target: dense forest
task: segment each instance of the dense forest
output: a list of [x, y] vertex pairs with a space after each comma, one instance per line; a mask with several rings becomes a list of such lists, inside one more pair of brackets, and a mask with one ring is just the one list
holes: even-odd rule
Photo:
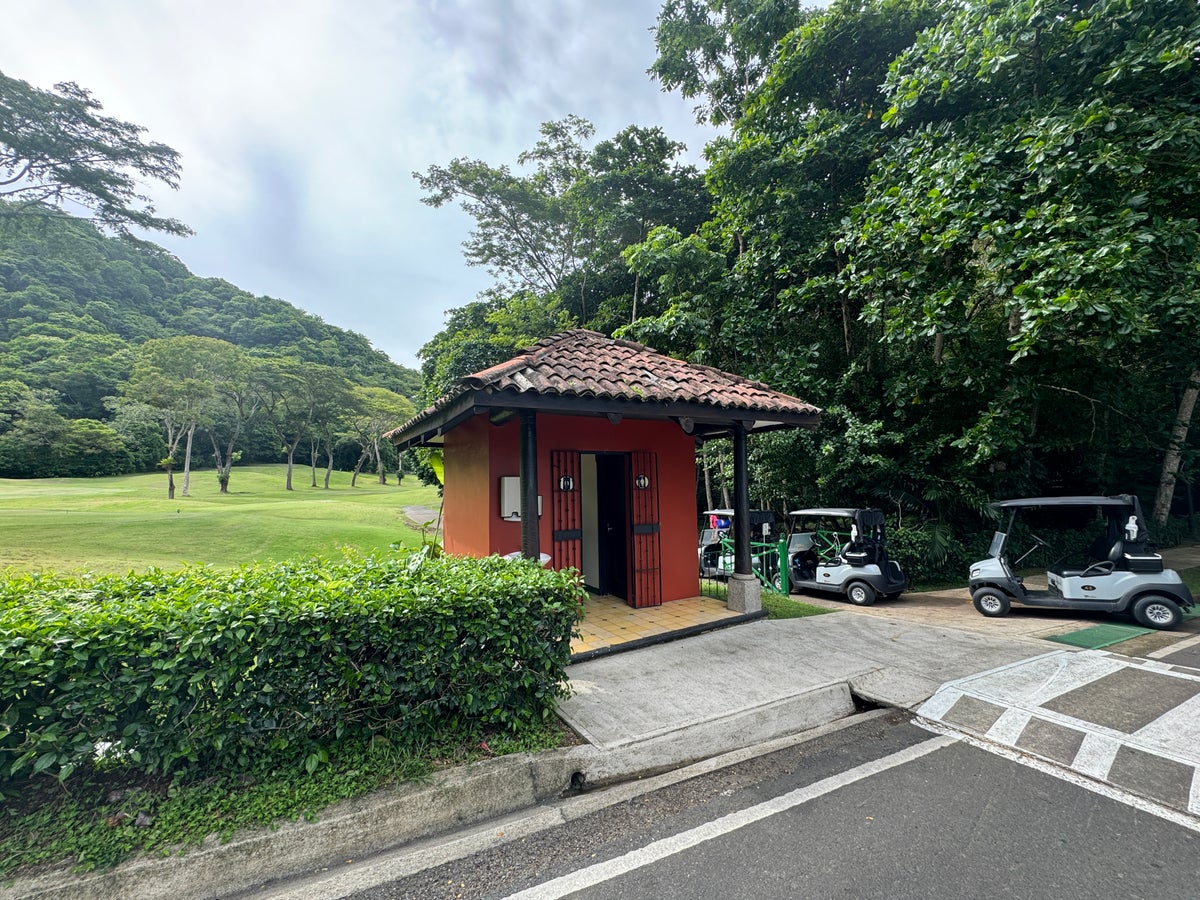
[[[652, 78], [695, 101], [698, 119], [728, 126], [729, 134], [705, 147], [706, 171], [682, 163], [682, 147], [657, 129], [633, 126], [597, 142], [589, 122], [573, 117], [544, 124], [540, 139], [515, 162], [457, 159], [415, 174], [431, 206], [457, 202], [476, 220], [465, 257], [495, 274], [494, 285], [475, 301], [450, 312], [447, 327], [421, 350], [426, 396], [549, 333], [579, 325], [644, 342], [662, 351], [762, 380], [825, 409], [820, 431], [762, 436], [752, 441], [752, 497], [776, 509], [812, 504], [872, 504], [940, 539], [980, 527], [989, 500], [1023, 495], [1137, 492], [1160, 523], [1191, 508], [1197, 441], [1191, 422], [1200, 383], [1200, 6], [1193, 0], [838, 0], [819, 10], [783, 0], [666, 0], [658, 17]], [[725, 461], [706, 452], [707, 482], [719, 491]]]
[[176, 258], [152, 244], [102, 233], [93, 222], [10, 200], [0, 202], [0, 477], [95, 476], [186, 466], [216, 467], [225, 486], [232, 461], [290, 461], [299, 449], [313, 465], [352, 467], [369, 463], [378, 474], [395, 467], [394, 451], [378, 435], [410, 414], [421, 383], [418, 373], [394, 364], [362, 336], [331, 326], [281, 300], [250, 294], [220, 279], [196, 277]]

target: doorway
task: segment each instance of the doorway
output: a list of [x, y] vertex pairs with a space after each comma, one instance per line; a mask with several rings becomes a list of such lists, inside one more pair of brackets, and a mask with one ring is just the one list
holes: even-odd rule
[[581, 453], [583, 540], [583, 572], [585, 584], [599, 593], [629, 600], [628, 455], [623, 453]]

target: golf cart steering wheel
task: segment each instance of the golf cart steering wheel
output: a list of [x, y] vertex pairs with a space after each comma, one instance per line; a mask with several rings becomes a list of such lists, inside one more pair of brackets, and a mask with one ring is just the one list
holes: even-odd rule
[[1039, 545], [1045, 547], [1049, 547], [1048, 542], [1039, 536], [1031, 532], [1030, 531], [1030, 536], [1035, 543]]

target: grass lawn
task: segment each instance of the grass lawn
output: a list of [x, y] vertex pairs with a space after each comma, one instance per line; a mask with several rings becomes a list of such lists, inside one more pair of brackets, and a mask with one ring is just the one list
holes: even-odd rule
[[285, 491], [285, 465], [235, 467], [230, 478], [230, 493], [222, 496], [213, 470], [192, 472], [189, 497], [180, 496], [181, 479], [176, 475], [176, 499], [167, 500], [165, 473], [90, 479], [0, 480], [0, 570], [118, 573], [155, 567], [173, 569], [187, 563], [202, 563], [228, 569], [250, 561], [280, 561], [292, 558], [337, 554], [342, 547], [368, 551], [393, 545], [419, 546], [424, 515], [405, 516], [406, 506], [437, 510], [440, 502], [436, 489], [422, 484], [411, 474], [398, 486], [392, 474], [387, 485], [379, 485], [374, 474], [360, 475], [356, 487], [350, 488], [350, 472], [333, 472], [329, 489], [311, 487], [310, 469], [298, 467], [293, 472], [294, 491]]

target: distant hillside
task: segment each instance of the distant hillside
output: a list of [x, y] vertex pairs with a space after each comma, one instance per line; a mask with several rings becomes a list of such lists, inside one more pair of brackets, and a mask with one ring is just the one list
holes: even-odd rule
[[0, 382], [13, 381], [60, 392], [59, 412], [70, 418], [105, 418], [102, 398], [115, 393], [118, 384], [128, 376], [128, 349], [152, 338], [192, 335], [221, 338], [257, 354], [285, 355], [338, 368], [354, 384], [386, 388], [411, 399], [420, 391], [420, 373], [396, 364], [361, 335], [332, 326], [282, 300], [250, 294], [221, 279], [197, 277], [164, 249], [106, 236], [86, 221], [61, 216], [7, 215], [0, 208]]
[[221, 279], [198, 278], [163, 248], [107, 236], [86, 221], [0, 202], [0, 478], [69, 477], [124, 474], [162, 467], [224, 465], [225, 484], [231, 463], [273, 462], [302, 453], [310, 463], [346, 469], [370, 465], [380, 479], [397, 464], [395, 452], [379, 435], [411, 415], [421, 382], [418, 372], [395, 364], [360, 335], [330, 325], [282, 300], [252, 295]]

